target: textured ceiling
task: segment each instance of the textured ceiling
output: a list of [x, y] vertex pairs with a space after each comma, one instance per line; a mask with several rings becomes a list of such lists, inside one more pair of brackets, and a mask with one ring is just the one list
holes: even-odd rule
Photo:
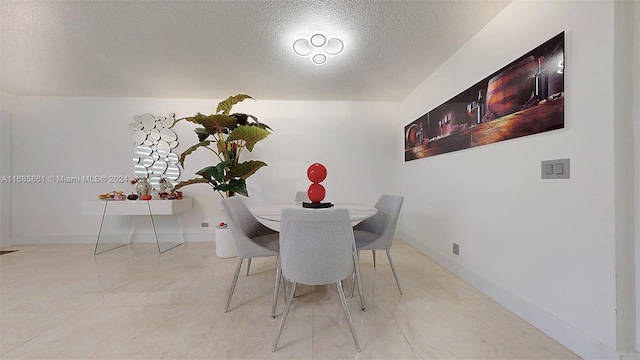
[[[1, 0], [1, 91], [16, 95], [184, 98], [224, 98], [235, 93], [246, 93], [263, 100], [304, 100], [397, 101], [402, 99], [506, 6], [510, 1], [465, 0], [399, 1], [356, 0], [272, 1], [63, 1]], [[319, 30], [342, 37], [346, 46], [343, 53], [319, 67], [291, 52], [293, 40]]]

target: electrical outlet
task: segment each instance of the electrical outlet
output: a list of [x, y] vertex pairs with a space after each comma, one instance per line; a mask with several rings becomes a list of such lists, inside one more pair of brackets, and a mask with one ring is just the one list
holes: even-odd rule
[[201, 222], [201, 227], [202, 227], [204, 228], [209, 227], [209, 223], [207, 222], [203, 222], [202, 224]]
[[459, 255], [459, 244], [455, 243], [453, 243], [453, 254], [458, 255]]

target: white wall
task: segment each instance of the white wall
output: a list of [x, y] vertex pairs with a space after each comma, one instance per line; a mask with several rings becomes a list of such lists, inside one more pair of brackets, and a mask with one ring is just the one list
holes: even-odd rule
[[11, 190], [12, 186], [10, 181], [11, 173], [11, 148], [12, 144], [11, 139], [12, 121], [11, 123], [12, 112], [15, 101], [15, 97], [6, 93], [0, 93], [0, 248], [5, 248], [13, 244], [11, 236]]
[[[565, 125], [563, 129], [404, 163], [401, 168], [402, 192], [406, 197], [401, 224], [405, 239], [580, 355], [586, 357], [610, 358], [614, 356], [616, 347], [616, 212], [614, 200], [615, 177], [614, 160], [614, 89], [613, 85], [614, 3], [605, 1], [579, 2], [545, 2], [514, 1], [403, 101], [404, 126], [560, 32], [565, 31]], [[570, 180], [541, 180], [540, 160], [571, 158], [571, 176]], [[460, 243], [460, 257], [452, 254], [452, 242]]]
[[[273, 134], [255, 146], [245, 159], [255, 158], [265, 161], [269, 166], [261, 169], [247, 181], [251, 204], [292, 201], [297, 190], [306, 190], [310, 183], [306, 176], [306, 168], [314, 162], [321, 162], [328, 168], [328, 176], [323, 184], [327, 190], [327, 200], [374, 203], [382, 192], [399, 193], [399, 154], [389, 150], [402, 147], [401, 141], [388, 135], [397, 129], [397, 103], [367, 102], [252, 101], [248, 100], [234, 107], [234, 111], [253, 114], [273, 129]], [[191, 116], [198, 112], [209, 114], [214, 112], [219, 100], [189, 100], [167, 99], [27, 97], [18, 97], [14, 111], [13, 174], [53, 176], [114, 175], [133, 176], [131, 131], [128, 127], [134, 115], [146, 113], [161, 115], [176, 113], [177, 117]], [[71, 184], [46, 182], [41, 184], [13, 184], [12, 229], [19, 244], [94, 242], [99, 223], [99, 216], [82, 216], [82, 200], [97, 199], [98, 194], [114, 190], [134, 191], [129, 183], [115, 184]], [[195, 185], [183, 188], [185, 195], [195, 197], [193, 210], [179, 217], [187, 241], [213, 241], [214, 226], [224, 218], [219, 205], [220, 196], [205, 185]], [[198, 170], [217, 161], [204, 149], [187, 157], [182, 179], [190, 178]], [[193, 124], [183, 121], [174, 126], [180, 145], [175, 152], [179, 153], [197, 141]], [[150, 231], [143, 219], [136, 219], [139, 232]], [[210, 228], [200, 228], [201, 222], [210, 222]]]
[[[640, 270], [638, 265], [640, 262], [640, 154], [640, 101], [632, 101], [633, 108], [632, 113], [632, 122], [634, 137], [634, 148], [633, 153], [635, 154], [634, 171], [635, 196], [634, 197], [634, 229], [635, 239], [634, 244], [635, 248], [634, 251], [636, 263], [635, 274], [636, 299], [635, 310], [636, 329], [635, 333], [636, 350], [640, 349], [640, 310], [640, 276]], [[640, 2], [635, 1], [631, 10], [633, 19], [632, 38], [633, 58], [631, 62], [631, 72], [633, 79], [633, 88], [632, 99], [640, 99]]]
[[[634, 2], [628, 1], [617, 1], [615, 6], [614, 79], [614, 108], [613, 117], [614, 139], [615, 189], [615, 234], [616, 256], [616, 320], [617, 328], [616, 339], [618, 352], [630, 352], [635, 350], [636, 303], [635, 294], [635, 279], [634, 218], [637, 217], [634, 210], [634, 134], [633, 121], [634, 99], [634, 67], [638, 67], [638, 59], [634, 60], [634, 43], [640, 40], [634, 29]], [[636, 82], [635, 87], [640, 83]]]

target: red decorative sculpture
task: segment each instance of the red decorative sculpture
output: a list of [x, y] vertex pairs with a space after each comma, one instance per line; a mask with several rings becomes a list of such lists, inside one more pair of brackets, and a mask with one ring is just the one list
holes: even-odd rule
[[334, 205], [330, 203], [320, 203], [324, 198], [326, 194], [325, 188], [319, 183], [326, 179], [327, 174], [327, 170], [322, 164], [318, 163], [314, 163], [309, 167], [307, 171], [307, 175], [309, 179], [312, 183], [309, 187], [307, 192], [309, 200], [312, 202], [310, 203], [303, 203], [303, 207], [320, 208], [330, 207]]
[[310, 200], [314, 203], [320, 203], [324, 198], [326, 193], [325, 188], [321, 185], [317, 183], [314, 183], [309, 186], [308, 192], [308, 196]]
[[326, 169], [322, 164], [318, 163], [314, 163], [308, 168], [307, 173], [308, 179], [313, 183], [319, 183], [325, 180], [327, 175], [327, 171]]

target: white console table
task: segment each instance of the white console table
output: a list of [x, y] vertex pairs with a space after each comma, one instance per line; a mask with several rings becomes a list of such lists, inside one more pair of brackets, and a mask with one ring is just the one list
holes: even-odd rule
[[83, 215], [100, 215], [101, 219], [94, 254], [98, 254], [128, 244], [131, 236], [130, 230], [133, 216], [149, 216], [159, 253], [162, 253], [183, 243], [183, 238], [176, 214], [192, 208], [192, 198], [184, 198], [180, 200], [92, 200], [83, 202]]

